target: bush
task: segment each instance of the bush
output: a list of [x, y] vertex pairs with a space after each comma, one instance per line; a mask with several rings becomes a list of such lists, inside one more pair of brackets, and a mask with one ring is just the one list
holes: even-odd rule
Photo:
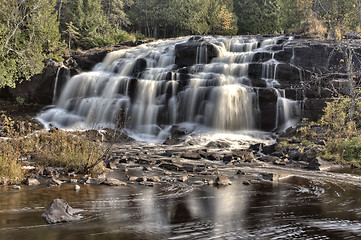
[[337, 138], [329, 141], [326, 147], [325, 154], [324, 152], [324, 157], [327, 159], [355, 165], [360, 166], [361, 160], [361, 138], [359, 137], [354, 137], [350, 139], [345, 139]]
[[13, 146], [6, 141], [1, 141], [0, 144], [0, 184], [17, 183], [21, 182], [23, 179], [23, 173], [21, 168], [21, 164], [19, 162], [20, 156], [20, 152], [16, 150]]
[[102, 161], [105, 156], [105, 150], [102, 149], [99, 143], [91, 142], [84, 138], [65, 131], [58, 130], [53, 132], [43, 133], [39, 135], [23, 141], [23, 148], [24, 152], [32, 156], [36, 163], [42, 166], [52, 166], [63, 167], [68, 171], [73, 171], [77, 173], [98, 173], [104, 170], [102, 163]]

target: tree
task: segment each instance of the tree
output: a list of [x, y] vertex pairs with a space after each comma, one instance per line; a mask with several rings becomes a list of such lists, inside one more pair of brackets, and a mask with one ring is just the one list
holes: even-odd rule
[[45, 60], [50, 58], [60, 60], [62, 51], [64, 46], [60, 43], [60, 34], [58, 28], [57, 13], [54, 11], [55, 7], [55, 0], [34, 0], [30, 1], [26, 0], [5, 0], [0, 2], [0, 87], [8, 86], [12, 87], [16, 87], [16, 82], [20, 82], [24, 80], [29, 80], [31, 76], [42, 71]]
[[278, 2], [275, 0], [236, 0], [234, 4], [235, 6], [235, 13], [238, 19], [238, 34], [270, 34], [279, 32], [279, 11]]

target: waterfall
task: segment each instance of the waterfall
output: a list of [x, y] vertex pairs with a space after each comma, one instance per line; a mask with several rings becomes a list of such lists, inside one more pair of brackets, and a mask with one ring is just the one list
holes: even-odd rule
[[[171, 126], [187, 123], [194, 126], [216, 131], [236, 131], [262, 128], [261, 120], [265, 110], [264, 103], [259, 100], [262, 89], [273, 89], [278, 101], [267, 103], [275, 106], [277, 112], [274, 120], [274, 129], [296, 118], [300, 114], [298, 101], [287, 99], [285, 91], [281, 89], [277, 77], [277, 73], [280, 62], [274, 56], [280, 51], [282, 42], [288, 40], [282, 37], [259, 39], [255, 37], [235, 37], [231, 38], [221, 37], [208, 37], [202, 42], [197, 43], [192, 60], [195, 64], [182, 68], [178, 68], [179, 55], [176, 51], [176, 45], [188, 44], [188, 38], [180, 38], [172, 40], [160, 41], [128, 49], [124, 49], [110, 53], [91, 72], [85, 72], [70, 78], [62, 89], [59, 98], [56, 98], [57, 84], [54, 89], [54, 102], [55, 106], [39, 114], [37, 118], [47, 126], [56, 126], [62, 128], [80, 128], [85, 129], [94, 128], [98, 129], [115, 126], [119, 120], [129, 119], [126, 125], [127, 132], [139, 136], [156, 139], [161, 139], [169, 135]], [[250, 73], [250, 69], [258, 65], [263, 66], [260, 73]], [[265, 88], [259, 80], [264, 82]]]
[[68, 80], [69, 80], [71, 76], [70, 69], [65, 66], [62, 64], [63, 65], [59, 67], [56, 74], [55, 82], [54, 86], [53, 95], [52, 103], [55, 104], [56, 104], [57, 100], [57, 96], [59, 89], [59, 77], [62, 70], [65, 70], [65, 85]]

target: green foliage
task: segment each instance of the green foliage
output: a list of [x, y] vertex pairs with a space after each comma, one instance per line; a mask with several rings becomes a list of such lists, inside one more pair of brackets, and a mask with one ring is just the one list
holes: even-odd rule
[[60, 40], [60, 34], [58, 28], [57, 16], [54, 11], [55, 5], [55, 0], [45, 0], [23, 1], [0, 1], [0, 88], [7, 86], [15, 87], [16, 83], [25, 80], [29, 80], [31, 76], [42, 71], [44, 64], [44, 60], [49, 58], [61, 60], [61, 54], [63, 46]]
[[335, 99], [334, 101], [327, 103], [325, 110], [324, 108], [324, 113], [320, 120], [320, 124], [328, 128], [330, 132], [333, 136], [350, 137], [354, 136], [354, 134], [357, 134], [356, 129], [357, 126], [361, 126], [361, 103], [360, 99], [355, 99], [355, 110], [351, 117], [351, 110], [350, 112], [352, 102], [351, 98], [347, 97], [343, 97], [345, 98]]
[[355, 166], [360, 166], [361, 160], [361, 138], [359, 137], [354, 137], [350, 139], [341, 138], [337, 138], [331, 139], [329, 140], [323, 157], [327, 159], [345, 163], [352, 164], [357, 165]]
[[275, 33], [279, 32], [279, 15], [280, 11], [277, 2], [272, 0], [239, 0], [235, 2], [235, 12], [238, 18], [238, 24], [239, 34], [262, 34]]
[[132, 3], [131, 1], [111, 0], [104, 1], [98, 0], [75, 0], [73, 1], [66, 1], [60, 16], [60, 28], [63, 32], [65, 37], [68, 41], [68, 47], [71, 47], [71, 42], [73, 47], [79, 47], [84, 49], [88, 49], [96, 47], [100, 47], [130, 40], [130, 35], [121, 28], [129, 23], [124, 11], [123, 12], [124, 7]]

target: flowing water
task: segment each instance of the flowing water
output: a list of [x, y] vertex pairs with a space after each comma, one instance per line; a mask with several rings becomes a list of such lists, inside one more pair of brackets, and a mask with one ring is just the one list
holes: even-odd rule
[[[242, 177], [234, 179], [231, 186], [219, 188], [208, 186], [189, 186], [184, 183], [174, 184], [162, 184], [151, 187], [132, 185], [121, 187], [105, 187], [88, 185], [82, 186], [80, 190], [75, 192], [72, 185], [63, 185], [59, 187], [25, 187], [20, 191], [3, 186], [0, 192], [0, 240], [19, 239], [75, 240], [90, 239], [215, 239], [361, 239], [361, 201], [360, 178], [347, 176], [333, 182], [333, 178], [339, 178], [338, 173], [314, 174], [307, 176], [307, 172], [300, 172], [307, 177], [290, 177], [277, 182], [258, 183], [248, 186], [242, 185]], [[67, 200], [71, 206], [85, 209], [84, 219], [78, 222], [53, 225], [47, 225], [40, 216], [53, 198], [61, 198]]]
[[[189, 42], [187, 37], [173, 40], [161, 41], [128, 49], [112, 52], [90, 72], [82, 73], [71, 78], [62, 89], [59, 97], [54, 97], [55, 106], [39, 114], [38, 118], [46, 127], [53, 126], [69, 129], [79, 128], [83, 129], [113, 127], [120, 121], [126, 126], [128, 133], [146, 139], [161, 141], [170, 136], [172, 126], [186, 123], [199, 128], [206, 128], [217, 131], [262, 130], [260, 120], [263, 108], [274, 108], [275, 118], [270, 117], [271, 130], [279, 128], [299, 118], [301, 114], [301, 107], [300, 100], [288, 99], [277, 80], [277, 71], [279, 63], [275, 58], [275, 53], [281, 52], [284, 45], [293, 38], [279, 37], [260, 39], [249, 37], [236, 37], [232, 38], [218, 37], [204, 37], [204, 42], [199, 43], [193, 60], [195, 64], [186, 68], [180, 68], [175, 64], [177, 59], [176, 46]], [[277, 100], [266, 107], [260, 106], [259, 88], [274, 90], [270, 92]], [[262, 72], [258, 77], [250, 76], [249, 68], [251, 64], [256, 65], [262, 65]], [[209, 58], [209, 45], [218, 53], [216, 57]], [[265, 57], [255, 59], [257, 54]]]

